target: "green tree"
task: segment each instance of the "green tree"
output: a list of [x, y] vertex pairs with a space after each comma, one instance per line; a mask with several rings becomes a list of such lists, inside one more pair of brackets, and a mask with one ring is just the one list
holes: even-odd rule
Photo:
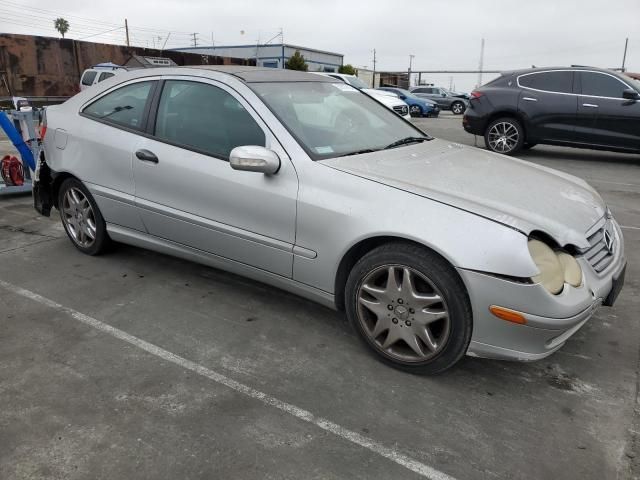
[[304, 71], [308, 71], [308, 65], [305, 61], [304, 56], [300, 54], [300, 53], [297, 49], [293, 56], [288, 59], [285, 65], [286, 69]]
[[350, 64], [339, 66], [338, 73], [352, 75], [357, 75], [357, 70]]
[[54, 20], [54, 27], [61, 35], [63, 39], [65, 37], [65, 33], [69, 30], [70, 26], [68, 21], [61, 17]]

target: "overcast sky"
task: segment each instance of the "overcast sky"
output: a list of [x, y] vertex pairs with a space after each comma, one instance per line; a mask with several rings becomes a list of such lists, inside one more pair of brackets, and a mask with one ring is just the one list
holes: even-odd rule
[[[124, 42], [124, 17], [128, 18], [132, 43], [143, 46], [160, 46], [166, 42], [166, 49], [192, 45], [191, 32], [198, 32], [198, 45], [211, 45], [212, 37], [217, 45], [267, 42], [283, 29], [285, 42], [345, 54], [345, 63], [372, 68], [372, 49], [377, 49], [377, 70], [403, 70], [407, 68], [410, 54], [415, 55], [412, 69], [478, 69], [481, 38], [485, 38], [484, 69], [509, 69], [527, 66], [585, 64], [606, 67], [620, 67], [622, 60], [625, 37], [630, 37], [626, 63], [629, 71], [640, 71], [640, 0], [483, 0], [391, 0], [384, 2], [372, 0], [118, 0], [99, 1], [51, 0], [3, 0], [0, 4], [0, 31], [56, 36], [51, 24], [55, 14], [66, 18], [72, 27], [66, 36], [91, 41]], [[478, 76], [456, 76], [452, 80], [458, 90], [470, 90]], [[436, 82], [448, 87], [450, 76], [441, 76]]]

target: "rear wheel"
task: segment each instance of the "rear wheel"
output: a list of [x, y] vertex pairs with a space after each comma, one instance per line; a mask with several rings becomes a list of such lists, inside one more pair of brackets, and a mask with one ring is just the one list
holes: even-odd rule
[[67, 178], [60, 187], [58, 197], [58, 206], [63, 225], [68, 236], [76, 248], [87, 255], [97, 255], [103, 252], [108, 246], [110, 240], [106, 231], [106, 225], [96, 203], [86, 187], [78, 180], [74, 178]]
[[523, 148], [524, 140], [524, 131], [519, 121], [511, 117], [502, 117], [491, 122], [486, 129], [485, 134], [485, 144], [488, 149], [495, 152], [510, 155], [514, 154]]
[[459, 101], [454, 101], [451, 106], [451, 110], [455, 115], [459, 115], [464, 113], [465, 109], [466, 109], [464, 103]]
[[435, 374], [450, 368], [465, 354], [470, 340], [472, 325], [472, 315], [467, 293], [454, 269], [443, 259], [433, 252], [415, 245], [403, 243], [393, 243], [376, 248], [360, 259], [352, 269], [346, 285], [346, 309], [349, 320], [371, 352], [379, 359], [393, 367], [414, 373]]

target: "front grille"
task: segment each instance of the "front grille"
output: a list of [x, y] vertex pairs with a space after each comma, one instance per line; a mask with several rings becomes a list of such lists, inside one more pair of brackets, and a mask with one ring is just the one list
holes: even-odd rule
[[408, 107], [405, 105], [397, 105], [399, 106], [394, 106], [393, 109], [395, 112], [402, 116], [406, 116], [408, 113]]
[[[615, 249], [617, 248], [617, 241], [614, 229], [611, 220], [602, 218], [590, 231], [592, 232], [588, 237], [589, 247], [583, 251], [584, 257], [598, 274], [603, 271], [610, 265], [614, 258]], [[609, 239], [609, 244], [606, 243]]]

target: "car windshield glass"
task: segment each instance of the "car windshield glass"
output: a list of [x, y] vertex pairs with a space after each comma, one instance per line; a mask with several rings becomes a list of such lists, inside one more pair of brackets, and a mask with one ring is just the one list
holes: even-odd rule
[[362, 81], [362, 80], [355, 76], [348, 76], [350, 77], [346, 77], [347, 82], [351, 85], [359, 89], [369, 88], [367, 87], [369, 86]]
[[345, 84], [320, 82], [288, 82], [284, 83], [258, 83], [251, 86], [314, 160], [319, 160], [364, 152], [376, 151], [409, 137], [431, 138], [405, 121], [395, 113], [356, 89]]

